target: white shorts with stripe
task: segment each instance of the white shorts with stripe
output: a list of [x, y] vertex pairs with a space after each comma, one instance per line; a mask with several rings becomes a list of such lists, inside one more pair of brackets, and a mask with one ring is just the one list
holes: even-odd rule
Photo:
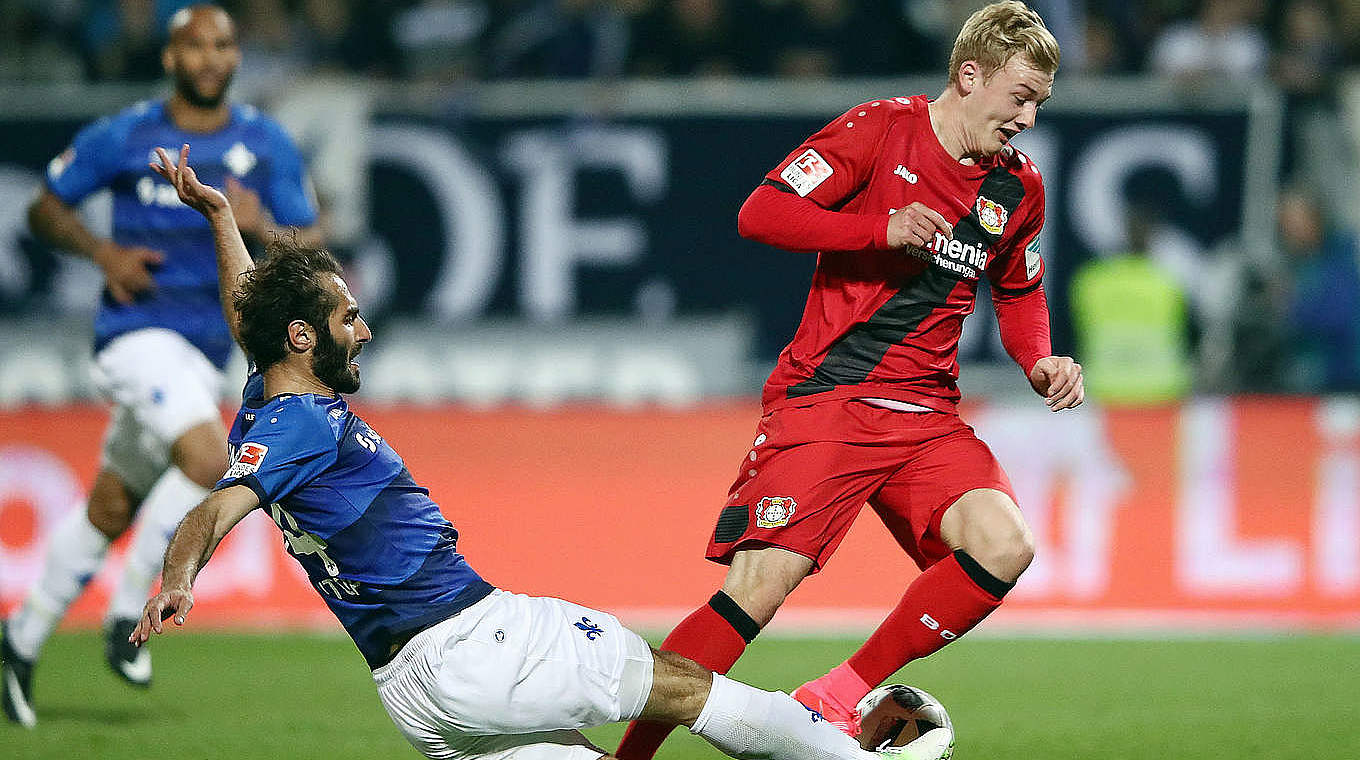
[[592, 760], [605, 753], [592, 745], [577, 729], [636, 718], [652, 690], [653, 662], [650, 647], [636, 634], [621, 625], [615, 616], [556, 598], [528, 596], [497, 590], [481, 601], [410, 639], [393, 660], [372, 673], [382, 703], [404, 736], [427, 757], [466, 760], [533, 760], [553, 758]]

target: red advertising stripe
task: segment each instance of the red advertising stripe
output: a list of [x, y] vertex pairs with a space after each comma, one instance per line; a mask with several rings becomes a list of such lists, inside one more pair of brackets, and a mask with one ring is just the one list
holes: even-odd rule
[[[1083, 410], [1056, 416], [1041, 408], [974, 405], [964, 414], [1006, 465], [1039, 542], [1038, 558], [993, 622], [1031, 627], [1118, 629], [1197, 627], [1352, 627], [1360, 623], [1360, 413], [1344, 401], [1250, 398], [1153, 409]], [[724, 571], [701, 557], [727, 489], [748, 449], [759, 409], [746, 400], [683, 411], [576, 407], [552, 411], [358, 405], [358, 412], [398, 450], [461, 531], [460, 548], [490, 581], [508, 589], [561, 596], [614, 611], [633, 621], [663, 628], [710, 596]], [[106, 412], [92, 406], [0, 412], [0, 599], [7, 610], [18, 602], [36, 570], [43, 534], [55, 517], [81, 499], [95, 468]], [[284, 551], [272, 523], [256, 514], [229, 537], [199, 581], [197, 620], [210, 625], [319, 624], [327, 612]], [[867, 509], [827, 568], [797, 589], [779, 619], [784, 625], [866, 628], [891, 606], [917, 572]], [[71, 613], [74, 625], [97, 624], [110, 580], [102, 576]]]

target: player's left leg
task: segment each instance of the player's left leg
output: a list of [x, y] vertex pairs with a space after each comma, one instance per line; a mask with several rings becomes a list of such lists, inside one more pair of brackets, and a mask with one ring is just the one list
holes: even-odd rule
[[119, 344], [108, 349], [117, 352], [118, 370], [109, 370], [110, 360], [100, 362], [106, 373], [118, 372], [118, 383], [113, 392], [131, 408], [145, 440], [154, 442], [162, 465], [138, 511], [138, 528], [130, 544], [105, 616], [105, 657], [111, 669], [127, 682], [139, 686], [149, 686], [151, 675], [150, 654], [146, 647], [134, 647], [127, 641], [159, 572], [168, 541], [182, 517], [205, 498], [227, 467], [226, 434], [217, 404], [221, 374], [199, 351], [180, 335], [167, 330], [141, 330], [121, 338]]
[[959, 422], [958, 429], [903, 467], [869, 502], [899, 543], [924, 570], [907, 588], [899, 602], [861, 648], [827, 675], [806, 684], [794, 693], [802, 701], [839, 718], [847, 715], [853, 727], [855, 706], [867, 693], [907, 663], [931, 654], [973, 628], [995, 609], [1034, 556], [1032, 537], [1011, 494], [1010, 483], [987, 447]]

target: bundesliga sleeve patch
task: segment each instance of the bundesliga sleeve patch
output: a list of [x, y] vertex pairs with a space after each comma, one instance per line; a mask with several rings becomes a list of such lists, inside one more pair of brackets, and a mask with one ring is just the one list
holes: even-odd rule
[[1025, 248], [1025, 263], [1026, 279], [1033, 279], [1039, 272], [1041, 261], [1039, 236], [1037, 234]]
[[806, 196], [834, 173], [833, 168], [813, 149], [808, 149], [788, 165], [781, 173], [781, 178], [802, 197]]
[[241, 447], [235, 458], [223, 478], [225, 480], [236, 479], [252, 474], [258, 470], [268, 450], [267, 446], [252, 442], [245, 442]]

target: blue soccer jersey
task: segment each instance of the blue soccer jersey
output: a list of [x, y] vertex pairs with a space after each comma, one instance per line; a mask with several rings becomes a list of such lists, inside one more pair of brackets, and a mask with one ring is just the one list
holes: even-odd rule
[[105, 291], [95, 319], [95, 350], [121, 334], [147, 327], [162, 327], [180, 332], [220, 368], [226, 362], [233, 344], [219, 302], [215, 255], [210, 228], [205, 218], [180, 202], [172, 185], [149, 169], [156, 147], [164, 147], [173, 158], [185, 142], [192, 146], [194, 168], [204, 183], [224, 189], [229, 175], [257, 194], [278, 225], [307, 227], [316, 221], [317, 212], [297, 148], [278, 124], [250, 106], [233, 105], [228, 124], [214, 133], [192, 133], [178, 129], [170, 119], [163, 101], [141, 103], [83, 128], [69, 148], [48, 164], [46, 185], [62, 201], [71, 206], [104, 187], [113, 194], [113, 240], [120, 245], [145, 247], [162, 252], [165, 261], [152, 270], [156, 288], [128, 306], [117, 303]]
[[215, 489], [244, 484], [254, 491], [283, 534], [286, 550], [301, 564], [315, 588], [355, 642], [371, 668], [386, 663], [412, 634], [447, 618], [485, 597], [493, 590], [456, 550], [457, 531], [443, 516], [426, 489], [416, 484], [399, 455], [376, 432], [349, 410], [343, 398], [311, 394], [283, 395], [265, 401], [261, 376], [253, 373], [246, 385], [245, 399], [228, 438], [234, 461]]

